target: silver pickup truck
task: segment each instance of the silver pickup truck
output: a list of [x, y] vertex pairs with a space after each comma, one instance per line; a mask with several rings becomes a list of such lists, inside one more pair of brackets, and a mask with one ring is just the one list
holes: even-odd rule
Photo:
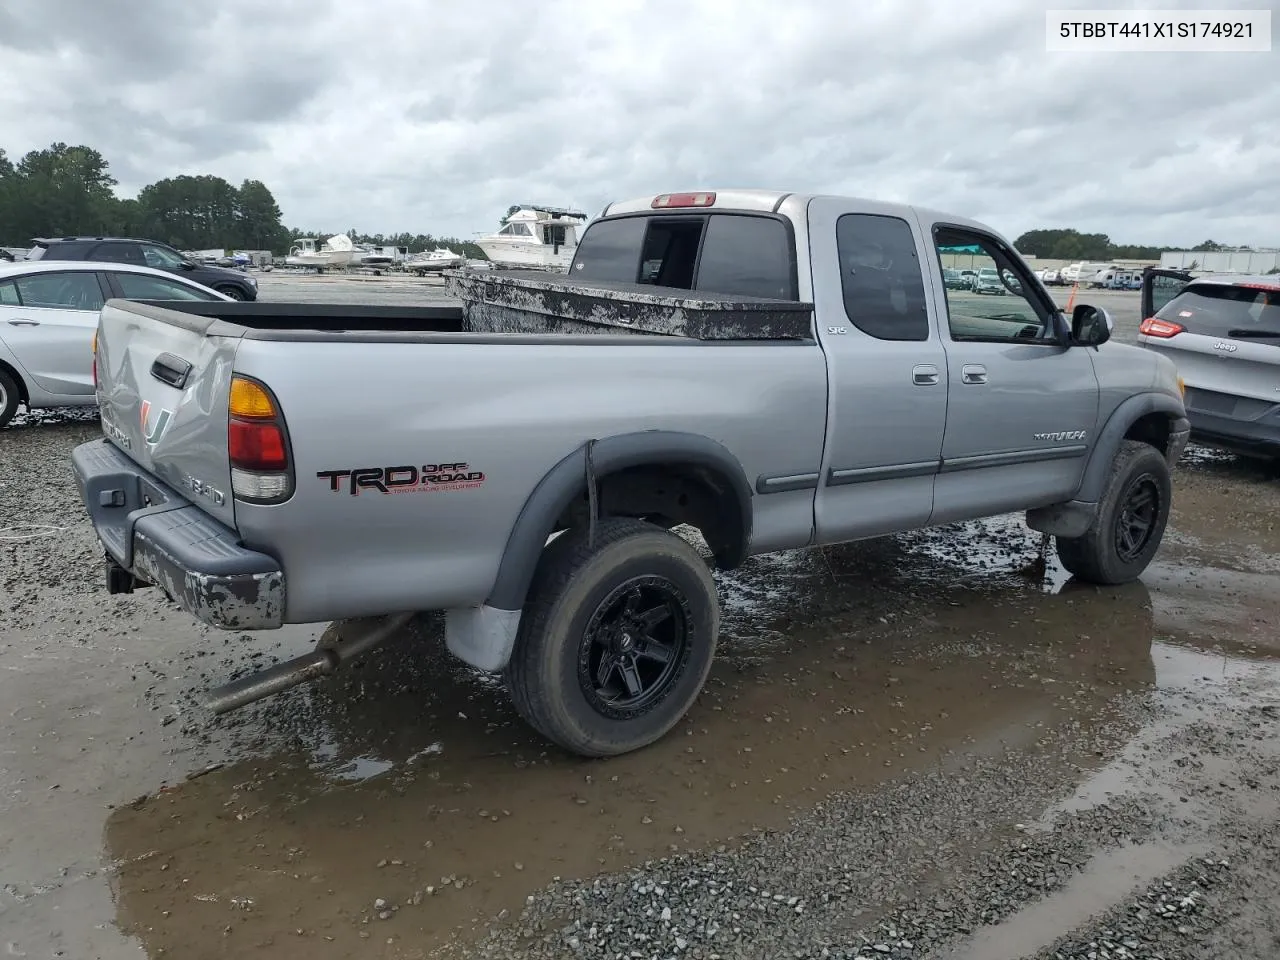
[[[660, 739], [685, 714], [705, 681], [717, 642], [719, 610], [711, 562], [727, 570], [756, 554], [866, 538], [1015, 511], [1056, 542], [1062, 564], [1078, 578], [1106, 585], [1139, 577], [1159, 546], [1171, 505], [1171, 469], [1189, 437], [1180, 382], [1168, 358], [1113, 342], [1106, 311], [1082, 304], [1067, 318], [1004, 237], [975, 221], [918, 208], [842, 197], [738, 191], [664, 195], [611, 204], [586, 229], [567, 274], [453, 271], [448, 280], [460, 306], [412, 308], [111, 300], [101, 312], [94, 372], [105, 438], [75, 448], [73, 460], [84, 502], [106, 552], [108, 590], [154, 584], [201, 621], [236, 631], [333, 620], [358, 625], [314, 653], [221, 688], [210, 702], [221, 711], [326, 672], [370, 647], [415, 611], [444, 611], [446, 647], [471, 666], [503, 674], [517, 710], [548, 739], [583, 756], [617, 755]], [[995, 298], [945, 285], [943, 268], [994, 269], [1007, 295]]]

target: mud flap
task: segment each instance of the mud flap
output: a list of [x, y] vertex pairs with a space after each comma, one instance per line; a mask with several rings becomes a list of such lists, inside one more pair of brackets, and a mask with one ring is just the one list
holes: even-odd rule
[[506, 610], [486, 605], [476, 607], [447, 609], [446, 614], [446, 647], [456, 657], [474, 667], [487, 672], [499, 672], [506, 666], [513, 650], [521, 617], [521, 610]]
[[1026, 523], [1029, 528], [1035, 531], [1067, 539], [1072, 539], [1082, 536], [1090, 529], [1097, 512], [1097, 504], [1080, 501], [1071, 501], [1026, 511]]

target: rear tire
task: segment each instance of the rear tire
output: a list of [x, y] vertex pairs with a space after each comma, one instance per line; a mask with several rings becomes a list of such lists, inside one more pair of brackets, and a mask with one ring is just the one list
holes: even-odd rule
[[20, 403], [21, 394], [19, 385], [7, 371], [0, 369], [0, 429], [6, 427], [15, 415]]
[[1148, 444], [1125, 440], [1118, 451], [1092, 526], [1085, 534], [1077, 538], [1057, 538], [1057, 553], [1064, 567], [1076, 577], [1094, 584], [1114, 585], [1134, 580], [1142, 574], [1159, 548], [1171, 509], [1172, 485], [1169, 465], [1160, 451]]
[[715, 584], [706, 562], [687, 540], [635, 519], [606, 519], [597, 524], [594, 547], [588, 543], [587, 531], [572, 530], [558, 537], [545, 551], [533, 581], [505, 678], [514, 705], [522, 717], [541, 734], [570, 752], [587, 757], [613, 756], [639, 749], [661, 738], [683, 717], [698, 695], [710, 670], [718, 634], [719, 612]]

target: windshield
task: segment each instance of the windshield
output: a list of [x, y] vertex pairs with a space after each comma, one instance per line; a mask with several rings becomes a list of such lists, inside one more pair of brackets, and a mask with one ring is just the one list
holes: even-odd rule
[[[1263, 289], [1238, 285], [1214, 284], [1191, 284], [1156, 313], [1156, 318], [1180, 325], [1188, 333], [1216, 337], [1246, 337], [1268, 331], [1280, 331], [1280, 284]], [[1263, 338], [1257, 342], [1276, 344], [1280, 342]]]

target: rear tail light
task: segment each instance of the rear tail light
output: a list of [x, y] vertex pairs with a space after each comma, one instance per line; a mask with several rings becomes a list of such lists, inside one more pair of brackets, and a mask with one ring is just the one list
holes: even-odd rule
[[1138, 331], [1144, 335], [1160, 338], [1170, 338], [1186, 330], [1182, 325], [1152, 317], [1143, 320]]
[[716, 197], [715, 192], [699, 192], [697, 193], [679, 193], [659, 195], [651, 202], [651, 209], [694, 207], [708, 207], [714, 205]]
[[294, 475], [289, 438], [278, 401], [265, 385], [254, 379], [240, 375], [233, 375], [228, 404], [228, 451], [231, 468], [233, 494], [238, 500], [255, 503], [278, 503], [287, 500], [293, 493]]

